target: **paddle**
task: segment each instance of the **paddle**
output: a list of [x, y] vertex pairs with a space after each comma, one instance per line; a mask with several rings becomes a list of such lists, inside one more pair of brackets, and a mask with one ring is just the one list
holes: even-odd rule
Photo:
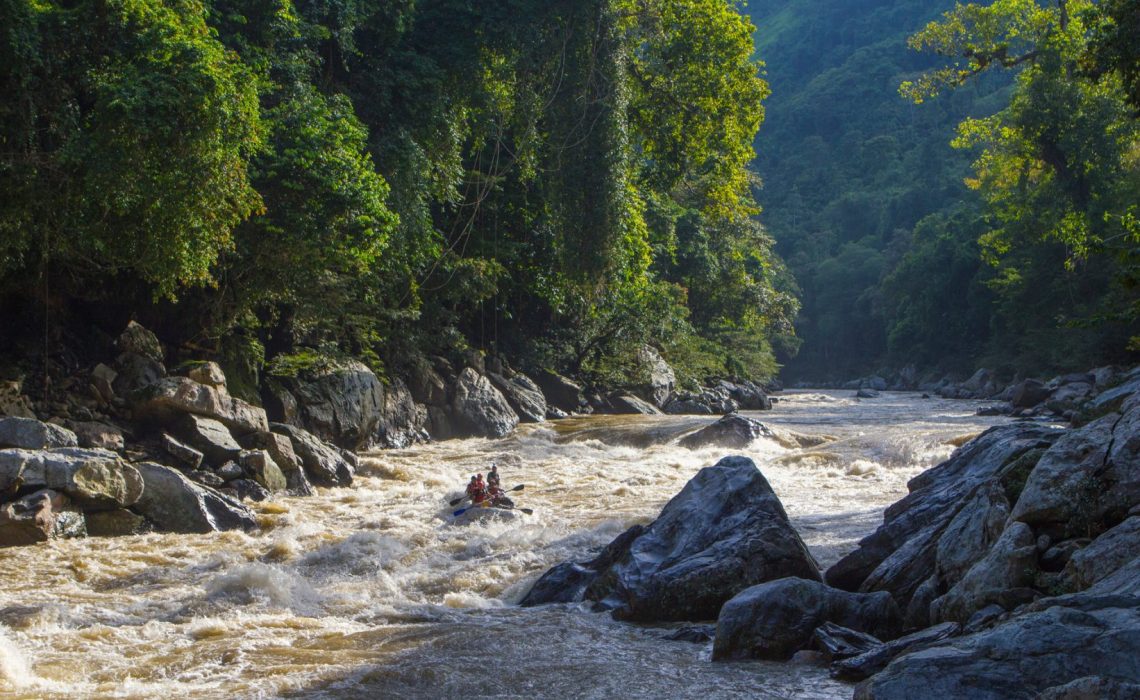
[[[461, 497], [448, 502], [450, 506], [455, 506], [469, 497], [465, 495]], [[525, 484], [520, 484], [510, 490], [511, 492], [516, 491], [520, 491], [525, 488]]]

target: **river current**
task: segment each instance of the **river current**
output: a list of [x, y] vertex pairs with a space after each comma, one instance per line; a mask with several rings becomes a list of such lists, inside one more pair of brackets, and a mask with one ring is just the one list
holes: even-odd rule
[[[509, 439], [451, 441], [365, 455], [352, 487], [320, 490], [315, 498], [283, 498], [254, 506], [264, 528], [256, 534], [172, 535], [58, 541], [0, 552], [0, 698], [289, 698], [850, 698], [853, 686], [830, 680], [824, 668], [775, 663], [710, 663], [711, 644], [664, 641], [671, 627], [622, 624], [578, 604], [522, 609], [514, 605], [546, 569], [568, 559], [584, 559], [634, 523], [649, 523], [696, 472], [727, 454], [745, 454], [757, 462], [822, 567], [832, 564], [881, 522], [882, 509], [906, 493], [906, 480], [949, 456], [955, 446], [1001, 419], [975, 417], [978, 402], [929, 399], [899, 392], [860, 402], [848, 392], [786, 393], [772, 411], [750, 414], [779, 431], [835, 438], [809, 449], [761, 438], [745, 450], [679, 448], [676, 440], [716, 417], [590, 417], [523, 426]], [[514, 501], [535, 511], [514, 521], [455, 524], [447, 500], [458, 497], [471, 474], [485, 471], [496, 460], [506, 488], [525, 483]]]

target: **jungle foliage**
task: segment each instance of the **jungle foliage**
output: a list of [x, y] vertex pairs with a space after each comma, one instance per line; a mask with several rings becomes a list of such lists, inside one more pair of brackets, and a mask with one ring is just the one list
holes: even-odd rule
[[363, 357], [379, 369], [423, 353], [452, 353], [472, 347], [603, 379], [644, 343], [658, 345], [687, 372], [773, 376], [772, 342], [788, 344], [797, 303], [771, 241], [756, 222], [749, 164], [768, 89], [754, 51], [751, 24], [732, 0], [71, 0], [0, 0], [0, 271], [0, 293], [23, 322], [65, 318], [69, 308], [143, 320], [177, 343], [226, 356], [239, 346], [249, 367], [302, 347]]

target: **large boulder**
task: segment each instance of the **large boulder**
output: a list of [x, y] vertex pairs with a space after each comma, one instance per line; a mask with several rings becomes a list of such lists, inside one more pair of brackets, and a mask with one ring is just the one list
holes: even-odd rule
[[746, 448], [755, 440], [762, 437], [773, 438], [773, 434], [762, 422], [734, 413], [721, 418], [714, 423], [698, 430], [680, 440], [679, 446], [694, 449], [711, 446], [734, 449]]
[[746, 380], [734, 383], [721, 382], [729, 391], [731, 397], [738, 405], [741, 410], [772, 410], [772, 401], [763, 388], [750, 381]]
[[879, 644], [848, 658], [836, 660], [831, 666], [831, 676], [847, 680], [862, 680], [882, 670], [891, 660], [904, 653], [936, 644], [958, 635], [961, 631], [961, 627], [958, 623], [947, 622], [924, 629], [888, 642]]
[[713, 660], [750, 659], [785, 660], [812, 642], [815, 629], [828, 622], [881, 638], [894, 637], [900, 631], [902, 620], [898, 606], [888, 593], [862, 594], [837, 590], [817, 581], [797, 578], [783, 578], [747, 588], [726, 602], [720, 610], [713, 650]]
[[164, 360], [164, 355], [161, 345], [156, 335], [135, 321], [130, 321], [116, 342], [120, 352], [138, 354], [160, 363]]
[[142, 423], [157, 426], [169, 426], [180, 416], [188, 413], [218, 420], [236, 434], [241, 435], [252, 432], [269, 430], [265, 410], [185, 377], [166, 377], [137, 392], [132, 396], [134, 417]]
[[[790, 576], [819, 580], [816, 563], [791, 525], [777, 496], [750, 458], [726, 457], [712, 467], [703, 468], [665, 507], [658, 518], [645, 530], [624, 538], [623, 544], [595, 568], [580, 564], [572, 582], [576, 592], [570, 599], [595, 601], [598, 608], [610, 610], [616, 618], [639, 621], [706, 620], [715, 618], [724, 602], [748, 586]], [[567, 599], [541, 579], [525, 602], [532, 605]], [[548, 572], [547, 577], [567, 574], [565, 564]], [[534, 593], [540, 590], [546, 591], [545, 598]]]
[[[110, 380], [110, 396], [103, 397], [108, 400], [118, 397], [127, 397], [157, 382], [167, 375], [166, 369], [161, 362], [146, 356], [131, 352], [124, 352], [119, 355], [113, 363], [114, 367], [111, 373], [101, 372], [103, 381], [113, 374], [114, 378]], [[95, 384], [102, 394], [108, 389], [104, 382], [97, 380]]]
[[23, 395], [21, 381], [0, 381], [0, 416], [13, 416], [31, 418], [35, 418], [35, 414], [27, 397]]
[[[934, 600], [930, 608], [931, 620], [938, 622], [948, 621], [966, 623], [974, 613], [992, 603], [1007, 608], [1027, 602], [1036, 595], [1030, 588], [1037, 572], [1037, 556], [1036, 539], [1031, 529], [1023, 523], [1013, 522], [983, 557], [944, 595]], [[1027, 599], [1018, 599], [1019, 590]]]
[[64, 494], [48, 489], [42, 489], [16, 500], [0, 505], [0, 547], [21, 546], [66, 537], [81, 537], [86, 535], [86, 526], [83, 514], [71, 506], [69, 499]]
[[70, 428], [75, 434], [81, 447], [114, 450], [122, 450], [126, 444], [122, 430], [116, 426], [97, 421], [87, 421], [83, 422], [71, 423]]
[[[960, 448], [945, 462], [917, 476], [908, 483], [910, 493], [885, 511], [883, 525], [860, 542], [858, 549], [843, 558], [827, 571], [825, 579], [830, 585], [847, 590], [871, 591], [884, 590], [892, 593], [901, 607], [906, 608], [918, 587], [935, 575], [939, 541], [947, 527], [964, 508], [972, 503], [983, 508], [985, 502], [971, 499], [983, 483], [996, 479], [1011, 493], [1019, 490], [1038, 459], [1065, 431], [1040, 425], [1019, 423], [993, 428]], [[986, 516], [979, 513], [965, 517], [985, 528]], [[970, 537], [985, 538], [985, 533], [972, 528]], [[955, 528], [955, 537], [964, 542], [962, 528]]]
[[217, 420], [193, 414], [185, 414], [176, 421], [173, 426], [179, 437], [193, 448], [203, 454], [207, 463], [216, 466], [236, 458], [241, 452], [242, 448], [226, 426]]
[[120, 508], [132, 505], [139, 499], [143, 489], [142, 480], [134, 466], [125, 462], [118, 454], [106, 450], [75, 448], [60, 448], [53, 450], [0, 449], [0, 488], [41, 487], [63, 492], [80, 507], [92, 510]]
[[1031, 408], [1041, 403], [1050, 397], [1052, 390], [1039, 380], [1031, 379], [1026, 379], [1015, 386], [1010, 402], [1016, 408]]
[[1064, 573], [1071, 590], [1084, 590], [1105, 579], [1140, 557], [1140, 514], [1131, 517], [1100, 535], [1089, 545], [1073, 553], [1066, 564]]
[[622, 415], [658, 415], [662, 413], [655, 405], [631, 394], [623, 393], [618, 392], [610, 395], [607, 399], [608, 408], [607, 412]]
[[423, 407], [416, 404], [411, 393], [402, 380], [394, 379], [384, 387], [384, 394], [378, 423], [373, 434], [372, 445], [387, 448], [402, 448], [428, 439], [426, 428], [426, 413]]
[[552, 371], [542, 370], [535, 374], [533, 378], [535, 382], [541, 389], [548, 405], [559, 409], [567, 414], [578, 412], [584, 401], [584, 397], [581, 386], [569, 379]]
[[253, 513], [244, 505], [208, 487], [195, 483], [175, 469], [154, 463], [144, 462], [135, 465], [146, 485], [142, 496], [132, 509], [141, 514], [161, 530], [173, 532], [200, 533], [234, 529], [255, 530], [258, 526]]
[[271, 423], [273, 432], [289, 437], [294, 452], [301, 461], [306, 475], [312, 483], [323, 486], [344, 486], [351, 483], [355, 475], [355, 468], [340, 452], [305, 430], [287, 424]]
[[542, 422], [546, 420], [547, 402], [541, 390], [536, 383], [524, 374], [516, 373], [510, 378], [494, 373], [487, 373], [487, 377], [495, 388], [503, 395], [522, 422]]
[[292, 440], [286, 435], [272, 432], [257, 432], [243, 437], [240, 442], [243, 447], [250, 450], [265, 450], [283, 474], [289, 491], [298, 496], [308, 496], [313, 494], [312, 486], [305, 472], [303, 462], [294, 449]]
[[676, 377], [673, 370], [656, 349], [647, 345], [641, 347], [636, 355], [638, 371], [644, 380], [635, 388], [635, 393], [641, 398], [660, 408], [665, 406], [676, 387]]
[[974, 700], [1029, 700], [1048, 689], [1091, 675], [1132, 683], [1140, 682], [1140, 599], [1115, 597], [1096, 598], [1084, 596], [1034, 612], [1018, 615], [988, 630], [899, 656], [882, 671], [856, 688], [856, 700], [911, 700], [918, 697], [967, 698]]
[[288, 483], [282, 471], [266, 450], [251, 450], [243, 453], [240, 457], [239, 462], [245, 472], [257, 483], [271, 493], [285, 491], [288, 487]]
[[61, 426], [42, 422], [33, 418], [17, 417], [0, 417], [0, 448], [46, 449], [78, 446], [78, 439], [75, 433]]
[[479, 374], [472, 368], [468, 367], [463, 370], [457, 379], [451, 404], [452, 429], [454, 437], [469, 437], [473, 436], [499, 438], [510, 434], [518, 424], [519, 418], [506, 399], [485, 376]]

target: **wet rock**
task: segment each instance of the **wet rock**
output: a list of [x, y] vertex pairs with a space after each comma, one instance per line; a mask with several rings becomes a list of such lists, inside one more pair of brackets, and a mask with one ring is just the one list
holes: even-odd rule
[[217, 474], [213, 472], [205, 470], [196, 470], [188, 473], [187, 476], [196, 483], [216, 489], [225, 486], [226, 480]]
[[122, 431], [117, 427], [109, 424], [95, 421], [72, 423], [70, 427], [75, 434], [81, 447], [103, 449], [118, 451], [124, 449], [125, 443]]
[[546, 416], [548, 419], [557, 420], [568, 418], [570, 416], [565, 411], [553, 406], [548, 406]]
[[132, 509], [141, 514], [161, 530], [174, 532], [197, 533], [236, 529], [251, 530], [257, 529], [257, 522], [252, 512], [245, 506], [210, 488], [195, 483], [176, 470], [159, 464], [145, 462], [135, 465], [146, 485], [142, 496]]
[[712, 640], [715, 633], [715, 625], [698, 625], [682, 627], [669, 634], [661, 638], [668, 641], [682, 641], [692, 643], [702, 644]]
[[816, 628], [813, 634], [817, 646], [823, 650], [825, 655], [830, 662], [856, 656], [880, 646], [884, 643], [873, 635], [843, 627], [832, 622], [827, 622]]
[[755, 440], [763, 437], [774, 438], [773, 434], [762, 422], [734, 413], [723, 417], [710, 425], [682, 438], [678, 444], [682, 447], [692, 449], [713, 446], [736, 449], [747, 447]]
[[674, 397], [664, 408], [665, 412], [669, 414], [726, 415], [734, 412], [740, 407], [733, 398], [727, 386], [722, 384], [713, 387], [709, 387], [696, 394], [689, 392], [677, 392]]
[[173, 461], [178, 466], [187, 470], [195, 470], [201, 465], [204, 459], [204, 454], [200, 451], [183, 443], [166, 433], [161, 433], [160, 444], [163, 450]]
[[61, 426], [42, 422], [33, 418], [13, 417], [0, 417], [0, 448], [46, 449], [78, 446], [78, 439], [75, 433]]
[[644, 378], [642, 382], [634, 391], [643, 399], [658, 408], [663, 407], [676, 387], [676, 377], [673, 370], [656, 349], [651, 346], [645, 345], [639, 349], [636, 356], [639, 374]]
[[105, 450], [76, 448], [72, 447], [51, 450], [0, 449], [0, 484], [3, 488], [24, 487], [44, 487], [65, 493], [78, 507], [91, 510], [123, 508], [137, 502], [143, 488], [142, 480], [135, 468], [113, 452]]
[[252, 450], [243, 453], [239, 461], [244, 471], [255, 481], [271, 493], [285, 491], [288, 487], [285, 476], [266, 450]]
[[769, 398], [763, 388], [750, 381], [743, 381], [736, 383], [725, 383], [731, 397], [738, 405], [740, 410], [771, 410], [774, 399]]
[[430, 439], [426, 429], [426, 413], [422, 406], [417, 405], [406, 385], [399, 379], [395, 379], [385, 386], [379, 421], [373, 435], [372, 444], [376, 446], [393, 449], [403, 448]]
[[519, 419], [505, 398], [487, 379], [468, 366], [461, 372], [457, 380], [451, 405], [452, 430], [455, 437], [469, 437], [473, 436], [499, 438], [510, 434], [518, 424]]
[[630, 394], [615, 393], [608, 397], [608, 402], [611, 413], [624, 415], [658, 415], [662, 412], [657, 407], [650, 403]]
[[942, 585], [948, 588], [961, 580], [976, 563], [983, 558], [1003, 533], [1010, 510], [1010, 506], [1000, 479], [995, 478], [984, 481], [976, 487], [972, 494], [966, 497], [965, 503], [939, 536], [936, 552], [937, 575]]
[[180, 438], [204, 455], [206, 462], [211, 465], [218, 465], [235, 458], [241, 453], [242, 448], [226, 426], [220, 421], [192, 414], [184, 414], [175, 423], [175, 429]]
[[336, 450], [308, 432], [296, 427], [273, 422], [271, 426], [273, 432], [286, 436], [290, 439], [294, 452], [301, 461], [306, 475], [313, 484], [324, 486], [343, 486], [351, 483], [356, 472], [351, 464]]
[[230, 461], [217, 468], [214, 473], [218, 476], [225, 482], [229, 482], [238, 479], [244, 478], [245, 472], [241, 466], [236, 462]]
[[1062, 685], [1052, 687], [1047, 689], [1037, 696], [1036, 700], [1134, 700], [1140, 697], [1140, 683], [1129, 682], [1095, 675], [1081, 678]]
[[846, 592], [831, 588], [817, 581], [794, 578], [785, 578], [753, 586], [744, 590], [724, 604], [720, 611], [713, 650], [713, 660], [754, 659], [784, 660], [810, 643], [817, 628], [829, 622], [877, 637], [894, 637], [901, 628], [901, 613], [890, 595], [885, 593], [865, 594]]
[[23, 546], [60, 538], [86, 536], [84, 515], [72, 508], [69, 500], [64, 494], [48, 489], [42, 489], [14, 501], [0, 505], [0, 547]]
[[[642, 621], [707, 620], [715, 618], [722, 604], [747, 586], [789, 576], [819, 579], [818, 567], [789, 521], [778, 498], [750, 458], [725, 457], [714, 466], [702, 469], [665, 507], [658, 518], [642, 532], [627, 532], [607, 549], [602, 559], [585, 565], [563, 565], [550, 571], [535, 586], [524, 602], [531, 605], [560, 600], [592, 600], [619, 619]], [[570, 584], [559, 588], [557, 579], [564, 575]]]
[[608, 544], [593, 560], [583, 563], [564, 562], [547, 571], [532, 587], [520, 602], [520, 606], [525, 607], [554, 603], [565, 603], [584, 601], [588, 587], [599, 578], [600, 573], [609, 571], [619, 560], [627, 556], [632, 542], [646, 532], [645, 526], [635, 525], [624, 532]]
[[569, 379], [549, 370], [542, 370], [535, 374], [533, 378], [536, 384], [540, 387], [548, 405], [556, 408], [568, 414], [576, 412], [584, 402], [582, 387]]
[[270, 491], [255, 481], [248, 479], [238, 479], [228, 483], [227, 488], [233, 492], [234, 496], [237, 500], [250, 500], [256, 502], [262, 502], [268, 500], [271, 496]]
[[711, 406], [693, 399], [689, 399], [673, 398], [664, 408], [665, 413], [673, 415], [714, 415], [715, 412]]
[[882, 670], [892, 660], [902, 654], [941, 642], [960, 634], [962, 628], [958, 623], [947, 622], [876, 646], [850, 658], [839, 660], [831, 665], [831, 676], [845, 680], [863, 680]]
[[885, 669], [856, 688], [855, 697], [859, 700], [910, 700], [917, 697], [970, 698], [980, 700], [1005, 700], [1011, 698], [1034, 698], [1037, 693], [1093, 674], [1133, 682], [1140, 679], [1140, 609], [1135, 598], [1096, 599], [1086, 597], [1070, 600], [1079, 607], [1055, 605], [1043, 610], [1016, 616], [988, 630], [898, 656]]
[[1106, 578], [1140, 556], [1140, 516], [1133, 516], [1103, 533], [1085, 547], [1076, 549], [1067, 562], [1064, 573], [1072, 590], [1083, 590]]
[[239, 441], [243, 448], [252, 450], [257, 449], [265, 450], [282, 473], [286, 481], [287, 487], [294, 495], [308, 496], [313, 494], [313, 489], [305, 473], [303, 463], [294, 450], [291, 440], [287, 436], [270, 432], [262, 433], [258, 432], [244, 437]]
[[930, 611], [932, 621], [953, 621], [964, 623], [977, 611], [990, 604], [1002, 604], [1008, 600], [1007, 593], [1012, 589], [1027, 588], [1032, 585], [1037, 568], [1037, 555], [1035, 539], [1031, 529], [1023, 523], [1013, 522], [1003, 533], [982, 559], [972, 566], [962, 579], [951, 588], [948, 593], [932, 602]]
[[114, 537], [141, 534], [148, 531], [149, 527], [145, 518], [127, 509], [114, 510], [86, 513], [87, 535], [95, 537]]
[[192, 414], [219, 421], [237, 435], [269, 430], [265, 411], [234, 397], [222, 394], [214, 388], [203, 385], [184, 377], [169, 377], [160, 380], [132, 396], [134, 417], [141, 423], [167, 427], [183, 414]]
[[517, 414], [522, 422], [545, 422], [547, 408], [546, 400], [541, 390], [531, 379], [521, 373], [517, 373], [509, 379], [498, 374], [488, 373], [487, 377], [495, 388], [505, 397], [511, 407]]
[[880, 392], [874, 390], [865, 388], [861, 388], [856, 392], [855, 397], [858, 398], [871, 399], [880, 397]]
[[992, 428], [954, 452], [949, 460], [917, 476], [908, 483], [909, 495], [885, 510], [883, 525], [861, 541], [858, 548], [827, 571], [825, 578], [830, 585], [846, 590], [889, 591], [904, 609], [918, 586], [935, 574], [938, 542], [944, 530], [968, 502], [968, 498], [982, 483], [996, 478], [1016, 489], [1036, 463], [1036, 459], [1066, 431], [1033, 424], [1013, 424]]
[[1052, 391], [1043, 382], [1033, 379], [1026, 379], [1016, 385], [1012, 396], [1010, 402], [1013, 407], [1018, 409], [1034, 407], [1048, 399]]

